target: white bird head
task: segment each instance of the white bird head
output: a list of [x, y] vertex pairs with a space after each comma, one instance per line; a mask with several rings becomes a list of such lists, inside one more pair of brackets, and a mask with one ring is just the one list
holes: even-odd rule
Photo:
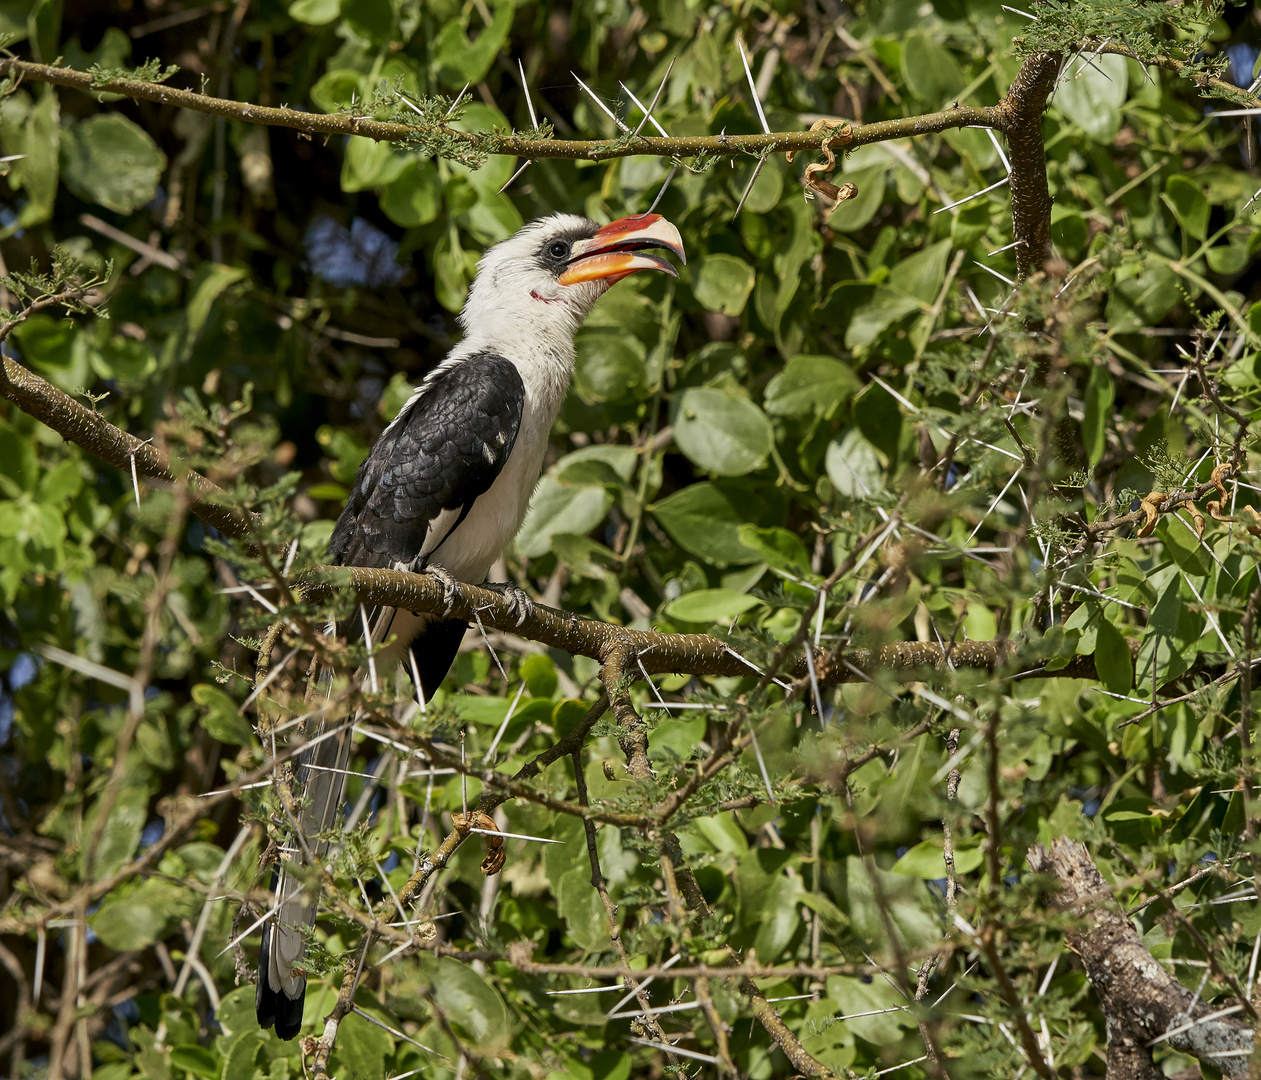
[[572, 337], [597, 300], [613, 283], [641, 270], [660, 270], [677, 277], [677, 270], [664, 258], [646, 252], [650, 249], [667, 249], [686, 262], [682, 241], [677, 228], [658, 214], [646, 214], [623, 218], [603, 226], [577, 215], [557, 214], [527, 224], [515, 234], [485, 252], [459, 320], [467, 335], [466, 344], [510, 342], [523, 339]]

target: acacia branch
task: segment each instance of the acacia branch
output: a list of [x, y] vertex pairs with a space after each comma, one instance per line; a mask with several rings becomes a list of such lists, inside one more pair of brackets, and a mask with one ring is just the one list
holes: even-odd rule
[[1187, 73], [1190, 63], [1173, 57], [1159, 56], [1144, 58], [1136, 54], [1126, 45], [1107, 39], [1098, 44], [1099, 38], [1087, 38], [1082, 44], [1082, 52], [1093, 49], [1097, 53], [1118, 55], [1135, 61], [1142, 65], [1154, 66], [1189, 79], [1199, 90], [1212, 90], [1235, 102], [1252, 106], [1258, 104], [1258, 99], [1237, 86], [1225, 80], [1198, 70]]
[[194, 500], [189, 509], [199, 518], [228, 536], [243, 539], [248, 535], [250, 515], [229, 504], [227, 494], [210, 480], [193, 470], [175, 468], [163, 452], [149, 443], [127, 433], [20, 364], [6, 357], [0, 357], [0, 395], [71, 442], [119, 469], [130, 472], [134, 463], [136, 476], [165, 483], [185, 485]]
[[1114, 1080], [1158, 1080], [1163, 1074], [1152, 1060], [1151, 1048], [1165, 1042], [1172, 1048], [1199, 1059], [1228, 1076], [1247, 1076], [1254, 1035], [1252, 1029], [1221, 1013], [1220, 1005], [1207, 1005], [1178, 982], [1149, 952], [1129, 919], [1122, 912], [1084, 845], [1060, 836], [1049, 849], [1039, 844], [1029, 850], [1027, 861], [1033, 873], [1052, 875], [1060, 890], [1048, 899], [1053, 908], [1075, 915], [1080, 922], [1066, 934], [1069, 947], [1080, 957], [1106, 1017], [1108, 1037], [1107, 1075]]
[[[474, 585], [458, 584], [449, 597], [441, 581], [429, 575], [359, 567], [324, 567], [310, 573], [302, 583], [306, 601], [329, 601], [347, 585], [360, 603], [458, 617], [604, 663], [616, 648], [639, 662], [624, 669], [633, 679], [641, 664], [645, 673], [682, 673], [718, 676], [748, 676], [758, 672], [723, 640], [708, 634], [682, 634], [639, 630], [601, 622], [539, 605], [518, 625], [518, 611], [498, 593]], [[137, 477], [187, 486], [193, 497], [191, 512], [229, 538], [244, 540], [253, 537], [253, 515], [230, 503], [227, 493], [193, 469], [176, 470], [160, 449], [129, 434], [6, 356], [0, 376], [0, 395], [77, 445], [118, 468], [130, 471], [134, 459]], [[859, 680], [879, 670], [891, 671], [905, 682], [933, 669], [952, 667], [999, 671], [1017, 649], [1011, 642], [999, 640], [955, 643], [948, 650], [935, 643], [903, 642], [850, 650], [838, 657], [819, 656], [815, 671], [820, 684], [833, 685]], [[1076, 657], [1065, 667], [1050, 673], [1037, 668], [1022, 676], [1096, 678], [1093, 657]], [[795, 677], [806, 676], [805, 657], [796, 659]]]
[[[309, 135], [362, 137], [379, 141], [405, 143], [418, 137], [441, 135], [472, 151], [534, 159], [548, 158], [599, 161], [638, 155], [669, 157], [762, 155], [819, 150], [825, 139], [838, 146], [834, 131], [801, 131], [764, 134], [667, 137], [640, 136], [613, 140], [565, 140], [489, 132], [465, 132], [445, 124], [411, 125], [338, 114], [325, 114], [257, 105], [133, 79], [102, 81], [87, 72], [0, 56], [0, 75], [76, 89], [90, 93], [110, 93], [250, 123], [295, 130]], [[970, 125], [1001, 127], [1000, 116], [996, 107], [959, 107], [934, 113], [853, 126], [844, 145], [850, 147], [937, 132]]]
[[1042, 131], [1042, 115], [1060, 70], [1061, 56], [1054, 53], [1038, 53], [1029, 57], [1022, 65], [1006, 96], [996, 110], [1000, 115], [999, 127], [1006, 133], [1010, 155], [1010, 184], [1018, 276], [1022, 280], [1040, 269], [1051, 250], [1050, 231], [1051, 203], [1047, 177], [1045, 148]]

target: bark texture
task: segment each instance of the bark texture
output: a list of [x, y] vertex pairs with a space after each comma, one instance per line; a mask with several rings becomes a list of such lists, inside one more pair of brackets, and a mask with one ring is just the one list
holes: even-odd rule
[[1067, 934], [1067, 945], [1080, 956], [1106, 1017], [1108, 1040], [1107, 1071], [1108, 1080], [1162, 1080], [1164, 1073], [1153, 1061], [1152, 1051], [1163, 1044], [1195, 1058], [1230, 1077], [1249, 1077], [1255, 1032], [1232, 1016], [1217, 1015], [1240, 1004], [1231, 1000], [1207, 1004], [1178, 982], [1152, 955], [1120, 908], [1084, 845], [1060, 836], [1049, 849], [1037, 844], [1028, 853], [1027, 864], [1034, 873], [1054, 875], [1060, 890], [1047, 900], [1052, 908], [1079, 916], [1079, 928]]
[[1060, 69], [1060, 54], [1039, 53], [1028, 58], [1022, 66], [1007, 95], [997, 108], [1001, 118], [1000, 126], [1007, 136], [1011, 160], [1010, 181], [1014, 236], [1019, 245], [1016, 249], [1018, 275], [1021, 280], [1040, 269], [1051, 251], [1050, 229], [1051, 201], [1049, 193], [1042, 128], [1042, 117]]

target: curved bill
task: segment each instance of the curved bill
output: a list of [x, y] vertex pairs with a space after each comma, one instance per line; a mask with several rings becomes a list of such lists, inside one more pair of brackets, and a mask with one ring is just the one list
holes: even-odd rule
[[660, 270], [678, 278], [678, 272], [672, 264], [658, 255], [647, 253], [646, 249], [663, 249], [674, 253], [686, 265], [686, 256], [678, 229], [659, 214], [645, 214], [620, 219], [603, 226], [589, 239], [575, 242], [568, 266], [557, 279], [562, 286], [597, 280], [611, 284], [640, 270]]

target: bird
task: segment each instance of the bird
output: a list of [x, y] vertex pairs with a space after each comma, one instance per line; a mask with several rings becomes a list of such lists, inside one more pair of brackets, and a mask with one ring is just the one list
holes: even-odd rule
[[[442, 580], [480, 584], [520, 528], [542, 468], [550, 434], [569, 387], [575, 365], [575, 334], [601, 295], [616, 282], [641, 270], [680, 275], [661, 250], [687, 262], [679, 230], [659, 214], [641, 214], [602, 224], [563, 212], [531, 222], [484, 253], [458, 320], [464, 337], [423, 379], [377, 440], [362, 465], [328, 544], [332, 564], [432, 573]], [[309, 727], [294, 777], [298, 793], [296, 848], [283, 849], [272, 879], [276, 910], [263, 928], [256, 988], [258, 1024], [289, 1040], [301, 1029], [305, 986], [302, 968], [307, 928], [315, 923], [316, 895], [293, 866], [321, 862], [330, 847], [325, 835], [336, 825], [350, 750], [350, 722], [324, 717]], [[350, 641], [368, 641], [370, 671], [355, 676], [376, 689], [377, 673], [407, 672], [421, 701], [430, 699], [450, 669], [467, 626], [463, 620], [384, 607], [359, 608], [358, 615], [328, 629]], [[521, 621], [530, 611], [529, 597], [514, 586], [490, 584], [503, 592]]]

